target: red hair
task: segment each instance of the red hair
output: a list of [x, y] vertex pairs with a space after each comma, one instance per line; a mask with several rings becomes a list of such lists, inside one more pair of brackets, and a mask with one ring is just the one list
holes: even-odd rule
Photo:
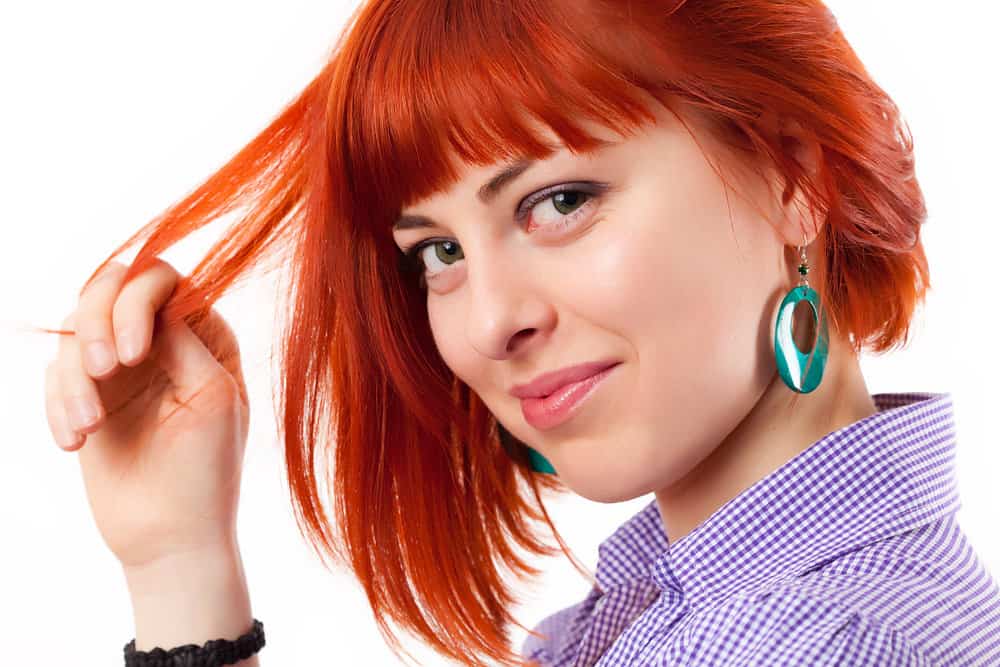
[[[179, 286], [161, 314], [162, 322], [197, 321], [229, 288], [267, 260], [291, 273], [286, 329], [281, 336], [280, 426], [296, 521], [318, 555], [330, 554], [349, 565], [362, 584], [383, 635], [398, 656], [402, 647], [387, 623], [391, 620], [461, 664], [519, 663], [508, 634], [515, 598], [502, 573], [538, 576], [522, 555], [571, 554], [548, 517], [540, 493], [565, 489], [557, 477], [536, 474], [501, 448], [496, 421], [482, 401], [444, 365], [431, 336], [423, 288], [402, 270], [390, 227], [404, 206], [449, 186], [459, 177], [453, 157], [480, 165], [523, 156], [545, 158], [552, 150], [526, 121], [530, 116], [551, 128], [573, 152], [587, 151], [601, 143], [575, 123], [584, 117], [624, 132], [654, 120], [646, 104], [651, 96], [669, 109], [679, 99], [704, 114], [725, 144], [777, 169], [786, 179], [785, 197], [799, 187], [827, 220], [816, 240], [820, 262], [813, 281], [835, 329], [849, 336], [856, 350], [883, 351], [906, 340], [911, 317], [929, 282], [919, 231], [926, 209], [914, 172], [912, 141], [894, 103], [869, 75], [819, 0], [467, 0], [461, 2], [375, 0], [363, 3], [350, 18], [321, 73], [260, 134], [206, 181], [139, 230], [96, 269], [87, 284], [116, 256], [141, 241], [126, 281], [145, 270], [157, 255], [223, 214], [240, 209], [238, 219]], [[796, 119], [823, 150], [819, 172], [810, 176], [757, 121], [766, 109]], [[536, 524], [553, 532], [559, 548], [541, 541]], [[322, 504], [332, 498], [332, 518]]]

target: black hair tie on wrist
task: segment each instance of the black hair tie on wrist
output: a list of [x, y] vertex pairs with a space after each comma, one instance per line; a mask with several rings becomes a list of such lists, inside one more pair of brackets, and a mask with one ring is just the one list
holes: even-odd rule
[[222, 639], [208, 640], [202, 647], [195, 644], [183, 645], [166, 650], [156, 647], [148, 651], [136, 651], [134, 638], [124, 646], [125, 667], [217, 667], [234, 664], [255, 654], [265, 645], [263, 625], [259, 620], [253, 619], [251, 630], [234, 641]]

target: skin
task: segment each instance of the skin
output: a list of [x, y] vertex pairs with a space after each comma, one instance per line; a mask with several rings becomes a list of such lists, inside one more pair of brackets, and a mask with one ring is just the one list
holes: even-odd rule
[[[424, 239], [449, 240], [461, 247], [449, 256], [440, 244], [421, 250], [429, 274], [427, 308], [435, 342], [448, 367], [474, 390], [508, 431], [549, 459], [568, 488], [592, 501], [617, 502], [655, 493], [669, 539], [675, 543], [727, 502], [826, 434], [877, 412], [855, 357], [846, 340], [830, 325], [829, 357], [821, 385], [811, 393], [796, 396], [777, 375], [772, 337], [778, 304], [799, 279], [797, 246], [814, 239], [824, 219], [809, 214], [800, 190], [785, 206], [780, 203], [783, 180], [771, 169], [762, 178], [717, 141], [696, 112], [680, 107], [693, 135], [665, 108], [653, 103], [657, 121], [629, 137], [584, 121], [587, 130], [614, 143], [592, 154], [574, 155], [565, 148], [524, 172], [487, 205], [475, 193], [503, 165], [464, 165], [460, 181], [401, 211], [432, 218], [435, 228], [394, 230], [395, 243], [404, 249]], [[510, 388], [553, 369], [606, 358], [623, 361], [569, 421], [542, 431], [527, 423]], [[558, 205], [551, 196], [534, 205], [529, 220], [518, 223], [512, 215], [524, 198], [551, 185], [607, 182], [608, 192]], [[787, 136], [795, 158], [813, 174], [821, 151], [805, 140], [798, 125], [769, 116], [760, 123]], [[812, 334], [805, 311], [796, 314], [795, 338], [801, 350], [811, 349]], [[716, 158], [736, 190], [727, 189], [698, 146]], [[562, 231], [546, 232], [575, 213], [578, 218]], [[811, 267], [817, 248], [807, 247]], [[556, 135], [544, 131], [550, 141], [561, 144]]]

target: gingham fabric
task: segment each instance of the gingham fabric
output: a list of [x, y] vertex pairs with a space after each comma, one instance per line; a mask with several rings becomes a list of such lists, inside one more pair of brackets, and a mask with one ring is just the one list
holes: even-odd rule
[[960, 503], [954, 475], [955, 431], [950, 393], [888, 393], [872, 395], [879, 412], [828, 434], [726, 504], [675, 544], [669, 544], [655, 499], [599, 545], [596, 584], [584, 600], [545, 618], [533, 629], [547, 638], [528, 636], [521, 653], [545, 667], [815, 665], [1000, 666], [1000, 590], [955, 520]]

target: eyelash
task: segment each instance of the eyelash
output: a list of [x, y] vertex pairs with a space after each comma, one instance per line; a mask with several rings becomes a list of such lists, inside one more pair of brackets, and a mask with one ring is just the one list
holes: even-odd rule
[[[514, 217], [515, 221], [520, 224], [525, 220], [536, 205], [563, 193], [579, 193], [587, 196], [587, 200], [571, 213], [565, 215], [563, 221], [543, 226], [547, 229], [559, 230], [572, 225], [576, 215], [593, 201], [597, 199], [607, 191], [609, 185], [605, 183], [568, 183], [545, 189], [526, 198], [516, 211]], [[426, 268], [419, 255], [423, 249], [436, 243], [448, 242], [453, 240], [446, 238], [430, 238], [418, 242], [402, 251], [406, 268], [410, 271], [419, 272], [419, 283], [421, 288], [426, 287]]]

